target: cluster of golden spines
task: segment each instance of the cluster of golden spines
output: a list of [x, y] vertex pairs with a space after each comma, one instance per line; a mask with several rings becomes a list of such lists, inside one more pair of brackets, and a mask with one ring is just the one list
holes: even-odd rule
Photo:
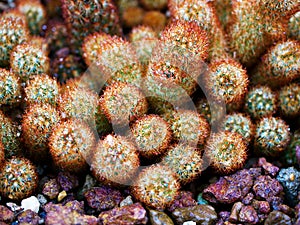
[[21, 83], [19, 77], [11, 71], [7, 70], [3, 68], [0, 68], [0, 105], [12, 105], [20, 101], [21, 99]]
[[300, 113], [300, 85], [297, 83], [292, 83], [282, 87], [279, 92], [279, 98], [278, 96], [279, 102], [279, 108], [283, 116], [288, 117], [295, 117], [299, 115]]
[[86, 123], [76, 119], [69, 119], [57, 125], [53, 130], [49, 139], [49, 150], [54, 162], [61, 170], [69, 172], [80, 173], [85, 172], [87, 168], [87, 163], [90, 159], [95, 146], [95, 138], [93, 133], [89, 127]]

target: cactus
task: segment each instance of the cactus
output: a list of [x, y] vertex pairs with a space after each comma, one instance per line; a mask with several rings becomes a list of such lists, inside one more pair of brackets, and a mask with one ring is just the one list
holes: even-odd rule
[[154, 158], [161, 155], [166, 152], [169, 147], [172, 135], [169, 125], [166, 121], [157, 115], [147, 115], [138, 119], [131, 127], [132, 137], [133, 140], [136, 144], [139, 150], [140, 155], [147, 158]]
[[45, 37], [51, 53], [53, 54], [57, 51], [67, 46], [67, 36], [68, 38], [67, 28], [65, 24], [62, 22], [52, 21], [48, 23], [48, 28], [46, 31]]
[[50, 153], [56, 166], [58, 166], [61, 170], [70, 172], [79, 173], [86, 171], [87, 167], [87, 162], [89, 162], [91, 155], [95, 145], [95, 139], [94, 135], [90, 129], [87, 124], [79, 120], [74, 119], [70, 119], [61, 123], [54, 128], [49, 139], [49, 145]]
[[17, 156], [21, 155], [20, 141], [19, 137], [20, 133], [17, 127], [12, 121], [10, 118], [5, 116], [1, 110], [0, 112], [0, 137], [0, 142], [3, 144], [5, 152], [5, 158], [10, 158], [13, 156]]
[[300, 24], [300, 11], [296, 13], [289, 19], [288, 26], [288, 33], [289, 37], [294, 39], [300, 41], [300, 32], [299, 28]]
[[31, 80], [27, 82], [27, 85], [25, 89], [25, 99], [26, 103], [31, 104], [43, 104], [47, 103], [56, 106], [58, 101], [59, 93], [59, 86], [56, 80], [52, 78], [45, 74], [41, 74], [36, 76]]
[[0, 33], [0, 66], [2, 67], [6, 67], [9, 65], [11, 52], [14, 47], [28, 40], [29, 38], [29, 33], [25, 21], [18, 17], [11, 17], [5, 18], [5, 17], [0, 19], [0, 28], [1, 26]]
[[27, 148], [27, 153], [30, 158], [35, 161], [40, 162], [41, 160], [45, 160], [48, 156], [48, 139], [51, 134], [52, 130], [60, 121], [60, 116], [56, 109], [52, 106], [48, 104], [38, 105], [34, 104], [29, 106], [25, 113], [23, 117], [22, 126], [23, 136], [23, 140]]
[[5, 162], [0, 171], [0, 194], [4, 197], [13, 200], [19, 201], [30, 196], [34, 192], [37, 187], [38, 183], [38, 177], [37, 173], [36, 168], [28, 159], [19, 157], [13, 157]]
[[270, 116], [274, 114], [276, 112], [277, 108], [277, 95], [267, 86], [255, 86], [250, 90], [246, 96], [245, 105], [245, 110], [249, 113], [252, 118], [257, 119], [266, 116]]
[[186, 143], [192, 146], [196, 146], [198, 145], [203, 146], [208, 138], [210, 131], [210, 126], [206, 119], [195, 111], [189, 110], [177, 110], [163, 115], [169, 123], [175, 140], [181, 142]]
[[230, 20], [232, 9], [232, 0], [217, 0], [213, 2], [216, 10], [216, 13], [218, 17], [222, 27], [225, 30], [227, 30], [229, 20]]
[[208, 140], [206, 149], [205, 153], [209, 160], [213, 168], [215, 168], [218, 172], [223, 173], [228, 173], [233, 172], [243, 167], [247, 158], [247, 146], [243, 139], [241, 135], [237, 133], [226, 131], [222, 131], [212, 135], [210, 139]]
[[113, 34], [121, 35], [121, 29], [119, 23], [119, 19], [117, 11], [113, 1], [111, 0], [105, 0], [97, 1], [99, 0], [86, 1], [62, 0], [63, 15], [67, 24], [68, 31], [70, 39], [69, 44], [72, 48], [75, 53], [81, 53], [81, 48], [83, 39], [90, 34], [96, 32], [102, 31], [106, 33]]
[[160, 11], [154, 10], [152, 11], [147, 11], [144, 15], [142, 22], [142, 25], [151, 27], [156, 32], [159, 34], [164, 28], [167, 23], [167, 19], [165, 14], [161, 13]]
[[173, 171], [177, 174], [179, 180], [182, 184], [186, 184], [190, 182], [196, 178], [201, 173], [202, 169], [202, 161], [200, 152], [195, 148], [190, 146], [183, 143], [180, 143], [180, 144], [173, 146], [168, 152], [166, 156], [164, 156], [161, 163], [166, 166], [167, 166]]
[[241, 101], [247, 92], [248, 84], [249, 83], [247, 74], [240, 64], [231, 59], [227, 59], [223, 60], [220, 60], [212, 62], [209, 67], [209, 72], [205, 75], [204, 80], [209, 93], [214, 98], [218, 101], [223, 101], [227, 104], [229, 103]]
[[5, 150], [3, 145], [1, 141], [0, 144], [0, 171], [5, 161]]
[[119, 126], [128, 125], [129, 123], [142, 116], [147, 112], [148, 106], [147, 102], [144, 95], [141, 90], [134, 86], [129, 84], [117, 82], [107, 87], [104, 92], [100, 99], [100, 105], [104, 113], [112, 124]]
[[34, 35], [39, 35], [42, 29], [42, 27], [46, 22], [46, 10], [39, 0], [29, 1], [31, 0], [22, 0], [17, 2], [17, 8], [26, 18], [27, 24], [31, 34]]
[[95, 118], [96, 127], [97, 131], [100, 136], [106, 135], [112, 132], [112, 125], [107, 118], [104, 113], [99, 100], [96, 113]]
[[132, 189], [132, 194], [137, 200], [142, 202], [148, 206], [163, 210], [173, 202], [177, 196], [180, 186], [179, 182], [176, 175], [172, 170], [165, 166], [159, 165], [153, 165], [149, 167], [142, 170], [138, 177], [133, 184]]
[[136, 175], [138, 168], [140, 164], [137, 150], [134, 144], [126, 138], [122, 136], [107, 135], [104, 139], [99, 141], [96, 147], [92, 160], [91, 169], [93, 174], [99, 182], [102, 182], [106, 184], [116, 186], [129, 184], [131, 180]]
[[29, 40], [28, 43], [29, 44], [36, 47], [40, 49], [44, 52], [44, 55], [49, 55], [49, 47], [46, 39], [40, 36], [31, 36], [30, 42]]
[[43, 73], [47, 73], [49, 72], [50, 64], [49, 59], [45, 54], [42, 49], [32, 45], [25, 43], [24, 44], [18, 45], [15, 47], [11, 53], [10, 60], [10, 64], [13, 71], [15, 73], [21, 77], [22, 81], [26, 81], [35, 75]]
[[167, 5], [168, 0], [140, 0], [141, 5], [148, 10], [160, 10], [164, 9]]
[[128, 28], [132, 28], [141, 24], [143, 20], [145, 12], [144, 11], [141, 7], [137, 6], [132, 6], [134, 7], [129, 7], [124, 10], [121, 15], [121, 20], [123, 25]]
[[233, 113], [231, 114], [226, 116], [221, 126], [222, 129], [226, 131], [234, 132], [240, 134], [243, 138], [243, 139], [246, 143], [250, 143], [254, 135], [254, 129], [255, 129], [254, 125], [251, 120], [249, 116], [241, 113]]
[[288, 125], [287, 125], [285, 121], [279, 118], [271, 117], [263, 117], [258, 123], [255, 132], [255, 138], [254, 143], [257, 154], [261, 155], [272, 156], [276, 156], [283, 152], [288, 144], [290, 139], [290, 129]]
[[300, 85], [297, 83], [292, 83], [290, 84], [285, 86], [280, 89], [279, 94], [279, 108], [282, 114], [287, 117], [295, 117], [299, 115], [300, 113]]
[[1, 68], [0, 69], [0, 105], [6, 104], [11, 105], [16, 103], [20, 101], [21, 95], [21, 84], [19, 78], [13, 73], [5, 69]]
[[171, 14], [171, 18], [174, 18], [178, 20], [195, 21], [202, 29], [206, 31], [208, 35], [209, 45], [209, 59], [212, 60], [227, 57], [228, 54], [226, 52], [227, 46], [224, 33], [221, 28], [220, 22], [219, 21], [214, 7], [212, 2], [209, 2], [205, 0], [193, 0], [183, 1], [173, 0], [169, 0], [168, 4]]
[[[285, 163], [289, 166], [294, 166], [298, 164], [299, 166], [300, 162], [299, 154], [300, 146], [300, 130], [296, 130], [291, 136], [291, 140], [286, 149], [284, 153], [284, 163]], [[298, 147], [298, 151], [297, 149]]]

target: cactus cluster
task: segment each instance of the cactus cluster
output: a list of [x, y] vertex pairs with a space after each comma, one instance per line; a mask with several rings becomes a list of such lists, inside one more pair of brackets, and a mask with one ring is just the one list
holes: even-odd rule
[[16, 103], [20, 101], [21, 97], [21, 85], [19, 77], [18, 77], [12, 72], [2, 68], [0, 70], [0, 105], [11, 105]]

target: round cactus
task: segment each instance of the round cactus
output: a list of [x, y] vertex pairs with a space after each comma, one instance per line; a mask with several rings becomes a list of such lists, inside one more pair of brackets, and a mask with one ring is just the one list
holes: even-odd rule
[[158, 165], [153, 165], [143, 170], [142, 170], [138, 177], [135, 181], [132, 187], [132, 194], [137, 200], [142, 202], [151, 207], [157, 208], [162, 210], [171, 204], [175, 199], [177, 197], [180, 186], [179, 182], [175, 173], [171, 169], [166, 166]]
[[300, 130], [296, 130], [291, 136], [291, 140], [286, 149], [284, 153], [284, 162], [289, 166], [294, 166], [298, 164], [299, 166], [300, 162], [299, 154], [300, 148]]
[[119, 126], [128, 125], [132, 121], [142, 116], [147, 112], [148, 106], [147, 102], [144, 95], [141, 90], [134, 86], [129, 84], [117, 82], [106, 88], [100, 100], [100, 105], [104, 113], [113, 125], [121, 125]]
[[125, 27], [131, 28], [137, 26], [141, 24], [145, 13], [143, 9], [141, 7], [137, 6], [132, 6], [134, 7], [129, 7], [124, 10], [121, 15], [121, 20]]
[[237, 170], [243, 167], [247, 158], [247, 146], [243, 139], [242, 135], [232, 132], [226, 131], [222, 131], [215, 134], [208, 140], [207, 147], [205, 153], [209, 160], [213, 168], [215, 168], [218, 172], [225, 173], [229, 173]]
[[289, 35], [289, 37], [297, 40], [300, 41], [300, 32], [299, 28], [300, 24], [300, 11], [296, 13], [289, 19], [288, 27]]
[[41, 4], [39, 0], [34, 1], [26, 0], [18, 1], [17, 8], [20, 12], [26, 16], [26, 20], [31, 34], [35, 35], [39, 35], [42, 29], [42, 25], [46, 23], [46, 12], [45, 7]]
[[70, 119], [61, 123], [53, 129], [51, 136], [49, 138], [49, 145], [50, 153], [52, 157], [54, 162], [61, 170], [71, 172], [77, 173], [84, 172], [87, 168], [87, 162], [89, 162], [91, 154], [94, 149], [95, 143], [95, 139], [94, 135], [90, 129], [87, 124], [79, 120], [74, 119]]
[[222, 129], [226, 131], [234, 132], [240, 134], [243, 138], [243, 139], [246, 143], [250, 143], [254, 135], [254, 125], [251, 120], [250, 117], [241, 113], [233, 113], [231, 114], [226, 116], [221, 126]]
[[97, 107], [97, 109], [95, 117], [96, 127], [97, 131], [100, 136], [106, 135], [112, 132], [112, 126], [111, 124], [105, 115], [103, 110], [100, 104], [100, 100]]
[[25, 90], [25, 101], [29, 104], [36, 104], [34, 103], [42, 104], [47, 103], [52, 105], [56, 105], [58, 100], [59, 94], [59, 86], [56, 80], [52, 78], [45, 74], [41, 74], [36, 76], [28, 82], [26, 87]]
[[140, 155], [149, 158], [156, 157], [162, 155], [168, 148], [171, 140], [172, 134], [169, 128], [169, 124], [163, 119], [157, 115], [147, 115], [140, 118], [131, 126], [132, 138], [135, 142], [139, 150]]
[[247, 92], [248, 84], [249, 83], [247, 74], [240, 64], [230, 59], [220, 60], [212, 62], [209, 67], [209, 72], [205, 75], [204, 79], [208, 90], [212, 97], [219, 101], [223, 101], [226, 103], [238, 102], [244, 97]]
[[299, 115], [300, 113], [300, 85], [296, 83], [292, 83], [281, 88], [279, 92], [279, 106], [280, 110], [284, 116], [290, 117], [294, 117]]
[[0, 66], [5, 67], [9, 66], [11, 52], [14, 47], [28, 40], [29, 36], [29, 33], [26, 26], [26, 22], [20, 18], [10, 17], [6, 18], [1, 18], [0, 23], [0, 28], [1, 26], [0, 33]]
[[137, 150], [134, 144], [126, 138], [122, 136], [107, 135], [104, 139], [99, 141], [96, 147], [92, 160], [91, 168], [92, 172], [98, 181], [103, 182], [106, 184], [118, 186], [119, 185], [128, 185], [136, 174], [140, 164]]
[[172, 130], [174, 139], [177, 141], [186, 143], [190, 145], [205, 145], [206, 140], [210, 133], [210, 126], [205, 118], [195, 111], [189, 110], [179, 110], [175, 111], [170, 111], [170, 115], [166, 114], [164, 115], [167, 121], [169, 122], [171, 130]]
[[258, 86], [254, 87], [247, 93], [246, 98], [245, 105], [245, 109], [250, 115], [252, 117], [256, 119], [266, 116], [270, 116], [274, 114], [276, 112], [277, 108], [277, 95], [267, 86]]
[[18, 45], [15, 47], [11, 53], [10, 60], [10, 64], [13, 71], [15, 73], [21, 77], [22, 81], [26, 81], [32, 77], [32, 76], [43, 73], [47, 73], [49, 72], [50, 64], [49, 59], [45, 54], [42, 49], [32, 45], [25, 43], [24, 44]]
[[5, 160], [5, 150], [3, 145], [1, 141], [0, 144], [0, 171], [2, 167]]
[[142, 22], [142, 25], [151, 27], [154, 30], [158, 33], [160, 33], [164, 28], [167, 22], [167, 18], [166, 18], [165, 14], [161, 13], [160, 11], [154, 10], [152, 11], [147, 11], [144, 15]]
[[19, 78], [13, 73], [5, 69], [1, 68], [0, 69], [0, 105], [6, 104], [10, 105], [19, 102], [21, 97], [21, 84]]
[[38, 184], [38, 177], [37, 173], [36, 168], [29, 160], [25, 158], [13, 157], [5, 162], [0, 171], [0, 194], [4, 197], [13, 200], [19, 201], [33, 194]]
[[167, 6], [167, 2], [169, 1], [165, 0], [140, 0], [140, 2], [142, 5], [144, 7], [149, 10], [153, 10], [153, 9], [157, 10], [161, 10], [163, 9]]
[[35, 104], [29, 106], [23, 117], [22, 126], [23, 135], [23, 139], [28, 151], [27, 152], [30, 158], [31, 158], [35, 161], [40, 161], [47, 158], [48, 154], [48, 139], [51, 134], [52, 130], [57, 124], [60, 120], [60, 116], [56, 109], [52, 106], [48, 104], [43, 104], [41, 105]]
[[71, 80], [63, 86], [61, 96], [59, 100], [58, 105], [59, 110], [63, 115], [64, 118], [74, 118], [85, 121], [90, 125], [94, 125], [95, 121], [95, 115], [97, 111], [98, 100], [98, 96], [93, 92], [87, 89], [80, 87], [78, 83]]
[[67, 34], [67, 29], [66, 25], [62, 22], [56, 22], [58, 21], [52, 22], [52, 21], [48, 23], [48, 28], [46, 31], [45, 37], [51, 53], [54, 53], [59, 50], [67, 46], [67, 38], [68, 32]]
[[289, 126], [285, 123], [285, 121], [279, 118], [271, 117], [263, 117], [258, 123], [255, 132], [255, 139], [254, 143], [257, 154], [261, 155], [272, 156], [276, 156], [280, 154], [285, 149], [289, 142], [290, 138], [290, 130]]
[[177, 174], [179, 180], [182, 184], [186, 184], [190, 182], [196, 178], [201, 173], [202, 169], [202, 161], [200, 152], [195, 148], [190, 146], [183, 143], [176, 145], [169, 150], [166, 156], [164, 156], [161, 163], [166, 166], [167, 166], [173, 171]]
[[29, 44], [36, 47], [40, 49], [44, 52], [44, 55], [49, 55], [49, 47], [46, 39], [40, 36], [36, 35], [35, 36], [31, 36], [30, 42], [29, 40], [28, 43]]
[[5, 156], [6, 158], [10, 158], [13, 156], [18, 156], [21, 154], [20, 141], [20, 132], [17, 127], [11, 120], [11, 119], [7, 117], [0, 110], [0, 135], [0, 139], [4, 147], [5, 152]]

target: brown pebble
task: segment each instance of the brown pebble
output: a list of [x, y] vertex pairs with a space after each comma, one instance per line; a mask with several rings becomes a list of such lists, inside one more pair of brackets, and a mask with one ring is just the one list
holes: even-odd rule
[[259, 219], [257, 213], [253, 207], [248, 205], [241, 208], [243, 209], [240, 210], [239, 217], [239, 221], [243, 223], [255, 224], [259, 222]]
[[233, 206], [231, 210], [230, 217], [229, 215], [228, 221], [234, 223], [238, 222], [239, 220], [239, 215], [240, 211], [244, 205], [242, 205], [244, 204], [240, 202], [236, 202]]

